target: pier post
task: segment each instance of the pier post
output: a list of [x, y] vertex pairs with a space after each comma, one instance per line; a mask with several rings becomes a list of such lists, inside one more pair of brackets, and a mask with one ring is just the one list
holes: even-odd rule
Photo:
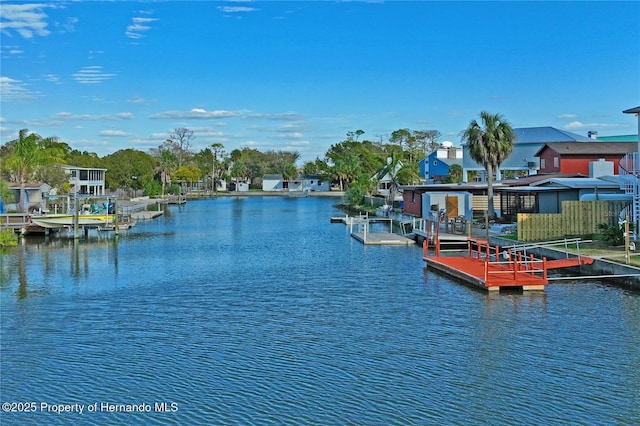
[[74, 226], [74, 239], [78, 239], [79, 237], [79, 210], [80, 212], [79, 206], [79, 202], [77, 196], [75, 198], [75, 205]]
[[[118, 210], [118, 204], [117, 197], [114, 201], [114, 205], [115, 223], [115, 234], [117, 237], [119, 233], [119, 229]], [[107, 216], [109, 213], [108, 208], [107, 210]]]

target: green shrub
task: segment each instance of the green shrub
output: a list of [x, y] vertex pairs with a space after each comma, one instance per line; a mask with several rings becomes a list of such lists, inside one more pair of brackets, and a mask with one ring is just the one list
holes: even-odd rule
[[159, 196], [161, 194], [162, 190], [162, 185], [158, 182], [154, 180], [152, 181], [151, 181], [145, 185], [144, 191], [144, 195], [151, 197], [149, 198], [154, 198]]
[[[625, 236], [624, 234], [625, 228], [624, 224], [619, 225], [615, 226], [611, 226], [603, 223], [598, 225], [598, 229], [600, 230], [604, 240], [608, 242], [611, 245], [615, 246], [624, 245], [625, 241]], [[633, 233], [633, 224], [629, 224], [629, 231]]]
[[0, 247], [12, 247], [17, 246], [18, 238], [14, 231], [11, 229], [5, 229], [0, 231]]

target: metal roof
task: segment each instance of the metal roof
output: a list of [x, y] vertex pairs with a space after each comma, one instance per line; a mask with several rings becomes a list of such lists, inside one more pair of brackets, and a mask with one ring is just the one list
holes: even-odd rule
[[631, 108], [623, 111], [623, 113], [625, 113], [632, 114], [630, 113], [636, 114], [640, 113], [640, 106], [636, 106], [638, 107]]
[[537, 143], [560, 142], [584, 142], [593, 141], [593, 139], [570, 132], [557, 129], [553, 127], [533, 127], [529, 128], [513, 128], [517, 138], [514, 143], [522, 144], [527, 143]]

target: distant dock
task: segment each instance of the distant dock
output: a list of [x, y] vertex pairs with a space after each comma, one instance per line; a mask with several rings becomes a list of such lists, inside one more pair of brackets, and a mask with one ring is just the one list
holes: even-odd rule
[[[414, 240], [405, 237], [391, 232], [393, 223], [391, 218], [362, 215], [354, 217], [345, 216], [341, 217], [331, 217], [331, 223], [343, 223], [350, 227], [350, 236], [366, 245], [408, 245], [415, 244]], [[370, 232], [372, 222], [389, 222], [389, 232]]]

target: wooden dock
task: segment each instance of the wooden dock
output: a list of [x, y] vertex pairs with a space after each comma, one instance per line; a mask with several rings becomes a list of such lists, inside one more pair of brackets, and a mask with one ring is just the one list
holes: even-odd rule
[[428, 268], [441, 272], [459, 279], [477, 287], [490, 291], [496, 291], [502, 288], [519, 288], [523, 290], [543, 290], [548, 283], [547, 273], [549, 269], [569, 267], [593, 263], [593, 259], [585, 256], [554, 260], [549, 261], [545, 258], [539, 259], [524, 255], [520, 252], [505, 251], [501, 252], [497, 245], [494, 249], [485, 240], [469, 238], [468, 243], [469, 247], [466, 256], [442, 256], [437, 240], [435, 246], [435, 256], [428, 256], [429, 244], [427, 239], [424, 243], [424, 259]]

